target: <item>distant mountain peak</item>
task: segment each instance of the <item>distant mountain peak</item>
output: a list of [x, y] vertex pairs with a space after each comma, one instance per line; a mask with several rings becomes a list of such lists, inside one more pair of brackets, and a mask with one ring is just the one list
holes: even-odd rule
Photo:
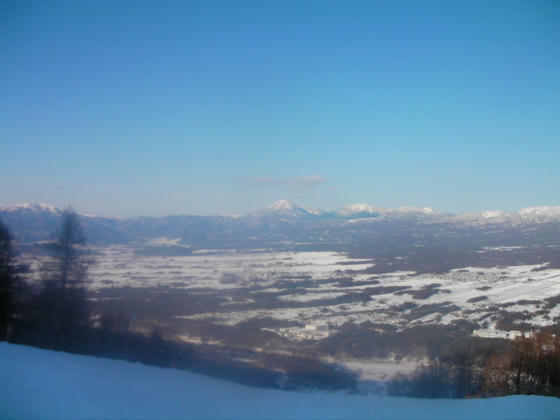
[[278, 210], [286, 210], [290, 211], [295, 209], [293, 208], [299, 208], [299, 206], [293, 203], [286, 199], [281, 199], [272, 204], [269, 208], [271, 210], [277, 211]]
[[362, 214], [377, 214], [384, 210], [366, 203], [356, 203], [344, 207], [337, 210], [335, 212], [337, 215], [347, 217]]
[[53, 205], [41, 203], [24, 203], [11, 206], [0, 206], [0, 211], [10, 212], [21, 211], [40, 212], [59, 213], [61, 210]]
[[306, 208], [290, 201], [286, 199], [282, 199], [275, 202], [271, 205], [265, 209], [258, 211], [252, 214], [258, 216], [271, 215], [275, 215], [293, 217], [305, 216], [314, 215], [320, 215], [324, 213], [323, 211], [315, 209]]

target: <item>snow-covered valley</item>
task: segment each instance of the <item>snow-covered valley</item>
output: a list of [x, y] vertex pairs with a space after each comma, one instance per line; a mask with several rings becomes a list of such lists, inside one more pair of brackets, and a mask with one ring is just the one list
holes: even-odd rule
[[[180, 216], [116, 220], [80, 215], [91, 244], [85, 251], [93, 263], [89, 268], [88, 296], [94, 326], [103, 327], [103, 319], [118, 319], [122, 328], [131, 333], [150, 335], [154, 330], [162, 333], [164, 338], [236, 353], [233, 359], [266, 366], [266, 355], [305, 355], [360, 371], [362, 379], [389, 380], [399, 373], [409, 373], [435, 356], [451, 338], [512, 339], [544, 327], [557, 325], [560, 320], [560, 249], [556, 208], [530, 208], [514, 214], [495, 211], [451, 216], [426, 208], [383, 209], [361, 203], [331, 213], [310, 210], [282, 200], [268, 208], [242, 217]], [[31, 284], [41, 284], [41, 267], [49, 258], [48, 232], [56, 224], [61, 212], [50, 206], [25, 206], [1, 210], [19, 238], [36, 238], [22, 243], [19, 258], [27, 267], [25, 277]]]
[[[340, 334], [349, 325], [367, 325], [379, 332], [396, 332], [429, 325], [454, 327], [468, 322], [474, 335], [492, 338], [513, 338], [521, 333], [530, 334], [532, 329], [557, 323], [560, 319], [560, 270], [541, 264], [455, 268], [443, 273], [419, 273], [412, 271], [375, 272], [377, 259], [352, 258], [342, 252], [281, 252], [270, 250], [235, 251], [201, 250], [185, 256], [150, 256], [138, 252], [139, 246], [112, 245], [92, 247], [96, 263], [90, 267], [90, 299], [96, 314], [124, 312], [131, 318], [131, 330], [149, 333], [156, 324], [167, 338], [194, 343], [230, 344], [223, 337], [228, 328], [238, 336], [260, 334], [263, 338], [244, 345], [257, 350], [298, 352], [298, 348], [313, 342], [319, 343]], [[397, 374], [410, 372], [425, 361], [422, 357], [405, 361], [390, 354], [357, 360], [353, 357], [327, 359], [361, 372], [364, 379], [388, 380]], [[29, 281], [39, 282], [40, 267], [47, 257], [25, 254], [21, 257], [31, 266]], [[480, 249], [479, 253], [508, 253], [508, 249]], [[157, 244], [172, 246], [178, 241], [161, 238]], [[284, 344], [268, 344], [275, 337], [282, 339]]]
[[[403, 328], [418, 324], [449, 324], [454, 321], [465, 320], [480, 324], [487, 329], [495, 329], [499, 311], [520, 315], [526, 323], [537, 326], [551, 324], [560, 320], [560, 305], [554, 304], [554, 298], [560, 295], [560, 269], [548, 268], [546, 264], [520, 265], [493, 267], [464, 267], [437, 274], [421, 274], [411, 271], [399, 271], [374, 274], [367, 272], [376, 265], [375, 259], [357, 259], [338, 252], [279, 252], [259, 250], [251, 251], [199, 251], [192, 255], [169, 257], [136, 255], [134, 247], [117, 245], [108, 247], [95, 247], [95, 263], [90, 270], [92, 300], [109, 299], [112, 289], [131, 288], [151, 288], [163, 295], [177, 291], [206, 296], [213, 295], [221, 300], [219, 304], [193, 313], [192, 308], [177, 309], [176, 318], [212, 318], [215, 322], [231, 325], [256, 317], [295, 321], [302, 325], [279, 329], [275, 332], [295, 338], [315, 338], [327, 336], [347, 321], [381, 323]], [[33, 282], [38, 280], [39, 267], [45, 258], [24, 255], [24, 260], [30, 263]]]

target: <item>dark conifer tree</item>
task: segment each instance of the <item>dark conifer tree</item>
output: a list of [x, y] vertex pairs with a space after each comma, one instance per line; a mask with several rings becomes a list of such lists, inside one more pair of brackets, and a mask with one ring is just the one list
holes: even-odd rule
[[19, 267], [16, 261], [12, 245], [12, 237], [7, 227], [0, 221], [0, 340], [6, 340], [8, 337], [9, 326], [12, 321], [16, 311], [16, 289], [19, 283]]

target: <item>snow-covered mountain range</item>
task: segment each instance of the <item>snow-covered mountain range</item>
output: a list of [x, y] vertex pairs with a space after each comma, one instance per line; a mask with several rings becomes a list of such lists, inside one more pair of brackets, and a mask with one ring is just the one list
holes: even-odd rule
[[[255, 211], [243, 217], [281, 216], [286, 217], [334, 216], [345, 218], [374, 218], [384, 216], [412, 215], [425, 216], [459, 221], [485, 223], [520, 222], [540, 223], [560, 220], [560, 206], [552, 206], [530, 207], [522, 209], [516, 212], [507, 212], [499, 210], [493, 210], [477, 212], [470, 212], [459, 214], [442, 213], [430, 207], [402, 207], [393, 209], [380, 207], [365, 203], [356, 203], [330, 211], [305, 207], [282, 198], [266, 208]], [[28, 214], [49, 214], [58, 215], [64, 210], [51, 204], [37, 203], [23, 203], [10, 206], [0, 206], [0, 215], [13, 213]], [[90, 214], [81, 214], [85, 217], [97, 217]]]
[[9, 213], [18, 212], [41, 213], [39, 212], [55, 213], [59, 213], [61, 210], [53, 205], [41, 203], [21, 203], [23, 204], [18, 204], [11, 206], [0, 206], [0, 212], [7, 212]]
[[[383, 231], [385, 235], [397, 232], [417, 237], [420, 231], [432, 236], [469, 229], [481, 232], [504, 231], [522, 232], [533, 230], [535, 226], [553, 225], [552, 229], [544, 229], [550, 235], [560, 227], [560, 206], [530, 207], [514, 212], [506, 212], [498, 210], [457, 214], [439, 212], [429, 207], [404, 207], [393, 209], [379, 207], [364, 203], [358, 203], [330, 211], [307, 208], [286, 200], [279, 200], [267, 208], [241, 216], [200, 216], [186, 215], [159, 217], [144, 217], [117, 219], [80, 214], [86, 235], [92, 242], [117, 243], [144, 242], [158, 237], [181, 238], [183, 243], [203, 246], [238, 247], [242, 243], [246, 246], [270, 246], [280, 243], [323, 244], [350, 243], [356, 240], [368, 240]], [[24, 242], [48, 239], [56, 229], [62, 209], [48, 204], [32, 204], [26, 203], [12, 206], [0, 206], [0, 220], [7, 224], [18, 239]]]
[[530, 223], [544, 223], [554, 221], [560, 221], [560, 206], [527, 207], [516, 212], [507, 212], [499, 210], [493, 210], [458, 214], [442, 213], [430, 207], [414, 207], [384, 208], [365, 203], [356, 203], [331, 211], [307, 208], [283, 199], [274, 203], [267, 208], [251, 213], [252, 216], [267, 216], [274, 215], [294, 217], [310, 217], [314, 216], [331, 217], [335, 216], [343, 218], [355, 219], [366, 218], [407, 217], [414, 216], [440, 220], [483, 224], [490, 223], [502, 223], [506, 222], [515, 223], [525, 222]]

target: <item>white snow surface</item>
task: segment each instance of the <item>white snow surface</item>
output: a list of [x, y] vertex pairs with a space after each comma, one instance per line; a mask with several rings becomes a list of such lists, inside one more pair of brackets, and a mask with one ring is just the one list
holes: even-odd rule
[[282, 199], [277, 201], [267, 208], [251, 213], [255, 216], [275, 215], [295, 217], [299, 216], [308, 215], [320, 215], [324, 213], [322, 210], [309, 208], [301, 206], [297, 204], [291, 202], [285, 199]]
[[366, 203], [356, 203], [339, 209], [335, 212], [342, 216], [350, 216], [355, 214], [364, 213], [380, 213], [383, 209], [370, 205]]
[[57, 213], [61, 210], [50, 204], [38, 203], [22, 203], [17, 205], [9, 206], [0, 206], [0, 211], [11, 212], [26, 210], [33, 212], [44, 212]]
[[293, 209], [298, 206], [285, 199], [281, 199], [274, 203], [269, 207], [269, 209], [274, 210], [293, 210]]
[[[196, 252], [192, 255], [179, 257], [167, 257], [153, 256], [139, 257], [134, 254], [134, 248], [127, 246], [113, 245], [111, 246], [93, 246], [89, 248], [97, 253], [96, 264], [90, 268], [91, 288], [105, 287], [108, 281], [115, 286], [148, 287], [183, 282], [185, 288], [199, 288], [228, 289], [234, 286], [230, 283], [223, 281], [224, 277], [233, 277], [238, 278], [237, 286], [256, 283], [262, 286], [273, 283], [284, 275], [305, 275], [317, 280], [343, 274], [349, 270], [362, 270], [372, 266], [372, 260], [349, 258], [346, 254], [328, 251], [314, 252], [278, 252], [253, 250], [240, 252], [230, 251], [218, 251]], [[26, 253], [23, 260], [30, 265], [33, 275], [29, 280], [38, 281], [39, 266], [48, 258], [39, 258]], [[174, 245], [174, 239], [160, 238], [147, 244]]]
[[525, 208], [517, 212], [517, 215], [521, 216], [524, 219], [533, 222], [541, 222], [555, 220], [560, 219], [560, 206], [544, 206], [540, 207], [531, 207]]
[[[560, 316], [560, 305], [548, 306], [547, 299], [560, 295], [560, 270], [543, 265], [527, 265], [492, 267], [463, 267], [439, 274], [419, 273], [405, 271], [371, 274], [363, 271], [375, 265], [375, 260], [352, 258], [343, 253], [327, 251], [313, 252], [280, 252], [263, 250], [223, 251], [212, 250], [196, 251], [193, 255], [170, 257], [136, 255], [133, 246], [90, 247], [96, 253], [96, 264], [90, 267], [91, 289], [94, 294], [103, 289], [114, 287], [177, 289], [189, 290], [192, 295], [214, 293], [227, 299], [228, 309], [210, 305], [195, 313], [177, 311], [173, 319], [209, 319], [218, 324], [233, 325], [255, 318], [269, 318], [306, 324], [329, 325], [328, 329], [309, 336], [303, 326], [277, 327], [274, 332], [293, 340], [318, 339], [334, 334], [348, 321], [388, 324], [402, 330], [415, 325], [448, 324], [463, 320], [486, 325], [480, 328], [496, 328], [496, 310], [525, 314], [527, 322], [535, 326], [553, 325]], [[31, 283], [40, 281], [40, 266], [49, 258], [24, 254], [22, 260], [31, 268], [27, 278]], [[255, 293], [277, 293], [282, 292], [274, 298], [283, 303], [262, 307], [247, 307], [241, 304], [254, 302]], [[369, 290], [373, 292], [369, 300], [337, 299]], [[515, 247], [503, 247], [484, 248], [479, 252], [511, 252]], [[174, 244], [176, 239], [159, 238], [153, 244]], [[296, 302], [308, 304], [292, 305]]]
[[490, 210], [488, 211], [484, 211], [480, 213], [481, 217], [486, 218], [492, 218], [501, 217], [505, 215], [506, 214], [502, 211], [498, 210]]
[[435, 400], [306, 391], [300, 392], [253, 388], [178, 370], [153, 367], [121, 361], [44, 350], [1, 342], [0, 347], [0, 418], [9, 419], [29, 418], [38, 419], [148, 418], [173, 419], [370, 419], [553, 419], [560, 411], [560, 398], [529, 396], [514, 396], [489, 399]]
[[181, 238], [175, 238], [160, 237], [152, 239], [146, 242], [146, 245], [151, 246], [185, 246], [180, 243]]
[[430, 214], [434, 214], [437, 212], [435, 210], [429, 207], [417, 208], [419, 207], [402, 207], [395, 209], [391, 209], [378, 207], [365, 203], [357, 203], [341, 208], [335, 211], [335, 213], [341, 216], [346, 217], [358, 214], [366, 213], [373, 214], [409, 213]]
[[[19, 203], [21, 204], [12, 205], [0, 206], [0, 212], [5, 212], [9, 213], [16, 212], [41, 213], [50, 213], [55, 215], [60, 214], [63, 210], [60, 208], [50, 204], [40, 203]], [[85, 217], [94, 218], [98, 217], [94, 214], [86, 213], [78, 213], [79, 215]]]

